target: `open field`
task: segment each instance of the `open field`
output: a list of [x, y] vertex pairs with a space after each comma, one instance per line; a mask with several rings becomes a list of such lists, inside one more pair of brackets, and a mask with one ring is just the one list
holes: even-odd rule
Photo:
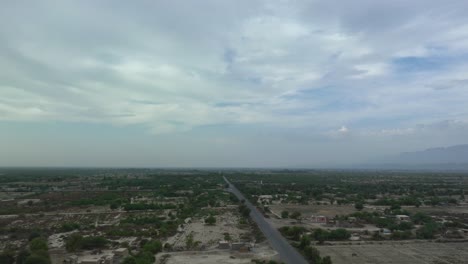
[[199, 241], [201, 246], [208, 249], [216, 248], [218, 246], [218, 242], [224, 240], [224, 234], [228, 234], [233, 241], [240, 241], [243, 234], [248, 235], [249, 230], [243, 230], [238, 227], [239, 216], [232, 212], [227, 210], [226, 212], [220, 215], [215, 216], [217, 225], [208, 225], [204, 224], [203, 220], [198, 218], [192, 219], [190, 223], [184, 225], [183, 229], [174, 236], [169, 238], [166, 242], [172, 245], [176, 249], [182, 249], [186, 247], [186, 242], [187, 236], [192, 235], [194, 241]]
[[269, 205], [271, 211], [272, 211], [279, 215], [284, 210], [292, 212], [295, 211], [299, 212], [305, 217], [309, 217], [313, 215], [323, 215], [329, 217], [333, 217], [337, 215], [341, 215], [350, 214], [356, 212], [356, 210], [353, 205], [315, 205], [311, 204], [307, 205], [293, 204], [280, 204], [278, 205]]
[[251, 264], [253, 259], [262, 260], [277, 260], [278, 256], [276, 252], [266, 245], [262, 245], [256, 248], [255, 248], [249, 253], [241, 253], [233, 251], [219, 250], [201, 251], [187, 251], [183, 252], [161, 253], [156, 256], [156, 264], [184, 264], [188, 263], [195, 264]]
[[378, 263], [389, 264], [391, 263], [400, 264], [464, 264], [468, 263], [468, 243], [440, 243], [422, 242], [420, 243], [388, 243], [360, 245], [344, 245], [322, 246], [317, 247], [322, 255], [326, 255], [330, 256], [334, 264], [371, 264]]

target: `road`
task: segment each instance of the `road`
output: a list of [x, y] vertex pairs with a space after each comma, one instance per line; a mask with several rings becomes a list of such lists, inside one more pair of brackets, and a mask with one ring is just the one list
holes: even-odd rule
[[245, 203], [251, 211], [250, 216], [257, 224], [260, 229], [268, 240], [271, 246], [279, 253], [281, 260], [287, 264], [306, 264], [308, 263], [301, 254], [298, 253], [279, 232], [268, 223], [264, 217], [256, 207], [244, 197], [242, 193], [232, 184], [224, 177], [223, 177], [227, 184], [229, 184], [229, 190], [240, 200], [245, 200]]

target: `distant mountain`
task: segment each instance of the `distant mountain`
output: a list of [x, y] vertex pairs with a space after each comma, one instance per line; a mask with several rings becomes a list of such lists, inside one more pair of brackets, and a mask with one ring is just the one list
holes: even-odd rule
[[447, 147], [432, 148], [421, 151], [409, 152], [405, 152], [393, 157], [389, 157], [383, 160], [366, 164], [361, 167], [366, 168], [396, 169], [413, 170], [461, 170], [465, 171], [468, 170], [468, 144], [463, 145], [458, 145]]
[[464, 145], [459, 145], [447, 147], [435, 148], [428, 149], [423, 151], [409, 152], [401, 153], [396, 160], [400, 163], [411, 163], [428, 164], [455, 163], [468, 163], [468, 144]]

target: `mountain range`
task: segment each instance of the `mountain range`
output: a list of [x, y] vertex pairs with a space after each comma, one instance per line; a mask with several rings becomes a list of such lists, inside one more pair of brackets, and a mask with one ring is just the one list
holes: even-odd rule
[[464, 171], [468, 170], [468, 144], [461, 145], [445, 147], [430, 148], [425, 150], [412, 152], [404, 152], [394, 156], [385, 158], [385, 160], [381, 160], [368, 163], [360, 167], [371, 169], [381, 169], [426, 170], [460, 170]]

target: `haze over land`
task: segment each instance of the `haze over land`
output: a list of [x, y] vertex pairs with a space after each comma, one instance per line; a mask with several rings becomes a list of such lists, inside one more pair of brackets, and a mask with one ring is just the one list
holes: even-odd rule
[[0, 166], [146, 166], [179, 167], [332, 167], [366, 163], [373, 159], [432, 148], [466, 144], [468, 132], [468, 2], [463, 0], [446, 2], [421, 0], [409, 1], [250, 1], [218, 1], [69, 1], [13, 1], [1, 3], [0, 12]]

